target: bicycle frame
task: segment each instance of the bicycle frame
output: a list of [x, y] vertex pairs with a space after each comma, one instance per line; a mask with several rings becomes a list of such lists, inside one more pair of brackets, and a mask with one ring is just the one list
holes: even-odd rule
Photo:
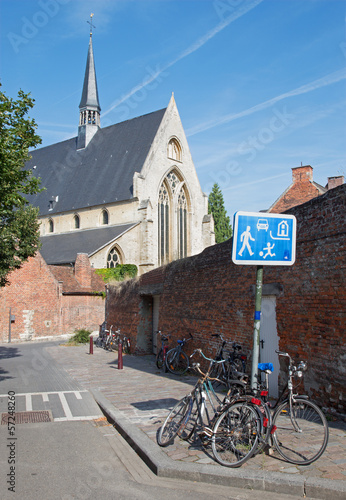
[[[199, 422], [202, 436], [203, 434], [208, 438], [212, 438], [213, 434], [212, 426], [213, 422], [217, 417], [225, 406], [229, 403], [228, 396], [229, 393], [225, 396], [223, 402], [216, 393], [210, 381], [219, 380], [210, 377], [211, 370], [215, 363], [223, 364], [227, 360], [216, 361], [206, 357], [199, 348], [192, 353], [191, 358], [197, 351], [206, 359], [210, 361], [209, 368], [205, 374], [201, 371], [198, 363], [193, 366], [199, 373], [203, 377], [199, 378], [194, 388], [190, 394], [191, 397], [190, 406], [186, 414], [181, 426], [180, 432], [182, 432], [186, 426], [191, 416], [194, 401], [196, 402], [197, 412], [197, 416], [194, 425], [194, 429]], [[208, 401], [213, 412], [213, 417], [210, 416], [208, 408]], [[207, 427], [204, 423], [204, 413], [206, 415]], [[212, 401], [214, 396], [216, 404]]]

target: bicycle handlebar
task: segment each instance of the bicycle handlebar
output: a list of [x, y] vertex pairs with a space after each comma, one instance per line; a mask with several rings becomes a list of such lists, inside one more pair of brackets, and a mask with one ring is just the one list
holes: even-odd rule
[[190, 356], [191, 359], [196, 353], [198, 353], [203, 356], [202, 357], [208, 361], [219, 364], [221, 363], [225, 363], [226, 361], [226, 359], [220, 360], [218, 361], [214, 359], [206, 357], [202, 351], [201, 349], [195, 349], [191, 355]]

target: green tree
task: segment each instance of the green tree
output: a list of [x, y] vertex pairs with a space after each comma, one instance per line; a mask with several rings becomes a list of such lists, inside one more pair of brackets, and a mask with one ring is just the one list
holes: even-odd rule
[[230, 218], [227, 214], [226, 210], [224, 206], [224, 201], [221, 189], [217, 183], [215, 183], [209, 196], [208, 201], [208, 213], [211, 213], [213, 215], [215, 227], [215, 239], [216, 243], [220, 243], [232, 237], [232, 227], [230, 223]]
[[17, 268], [21, 267], [22, 263], [30, 257], [35, 255], [39, 245], [39, 225], [37, 219], [38, 211], [27, 203], [25, 195], [34, 194], [42, 190], [39, 187], [40, 180], [32, 176], [32, 172], [24, 168], [26, 161], [30, 159], [29, 150], [41, 142], [41, 138], [35, 133], [37, 126], [34, 120], [26, 116], [30, 108], [34, 107], [34, 100], [20, 89], [17, 100], [7, 97], [1, 90], [0, 83], [0, 288], [8, 284], [7, 276], [9, 272]]

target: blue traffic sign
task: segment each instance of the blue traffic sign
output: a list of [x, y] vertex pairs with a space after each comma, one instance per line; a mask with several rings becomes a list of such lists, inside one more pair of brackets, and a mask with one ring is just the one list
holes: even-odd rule
[[296, 239], [296, 217], [292, 215], [265, 213], [241, 212], [236, 213], [234, 217], [233, 234], [232, 260], [235, 264], [244, 265], [284, 265], [288, 266], [293, 265], [295, 261]]

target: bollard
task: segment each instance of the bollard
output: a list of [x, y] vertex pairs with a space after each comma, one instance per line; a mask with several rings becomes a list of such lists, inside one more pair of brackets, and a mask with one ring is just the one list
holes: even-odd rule
[[123, 365], [122, 348], [122, 340], [119, 340], [118, 347], [118, 370], [123, 369]]
[[90, 336], [90, 343], [89, 354], [93, 354], [93, 336]]

